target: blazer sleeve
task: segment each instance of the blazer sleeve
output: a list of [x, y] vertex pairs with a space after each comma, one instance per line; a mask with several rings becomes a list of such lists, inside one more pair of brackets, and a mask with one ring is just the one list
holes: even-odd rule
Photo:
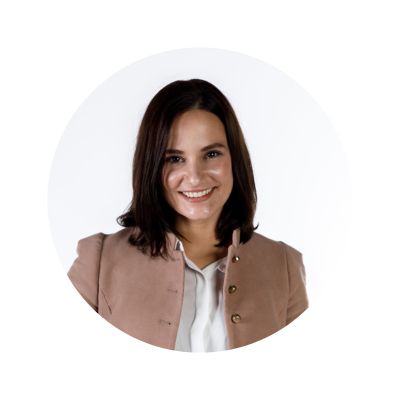
[[68, 272], [68, 276], [75, 287], [88, 304], [97, 312], [98, 308], [99, 277], [101, 253], [103, 245], [104, 235], [103, 233], [98, 233], [82, 239], [78, 241], [77, 250], [78, 257], [76, 258]]
[[287, 244], [283, 243], [285, 250], [289, 284], [289, 297], [287, 311], [287, 317], [286, 324], [290, 323], [294, 320], [308, 308], [309, 304], [306, 289], [306, 279], [305, 270], [301, 253]]

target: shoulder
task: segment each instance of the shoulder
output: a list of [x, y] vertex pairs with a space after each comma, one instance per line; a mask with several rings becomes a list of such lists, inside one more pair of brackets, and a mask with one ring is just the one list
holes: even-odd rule
[[122, 248], [133, 247], [129, 242], [129, 237], [132, 232], [132, 228], [125, 228], [113, 233], [108, 233], [100, 232], [86, 236], [78, 240], [76, 250], [80, 260], [87, 260], [91, 264], [97, 264], [102, 256], [103, 253], [108, 253], [121, 250]]
[[101, 232], [88, 236], [84, 237], [79, 240], [78, 241], [76, 250], [80, 260], [86, 260], [98, 258], [102, 248], [105, 234]]
[[134, 232], [134, 228], [130, 227], [128, 228], [124, 228], [112, 233], [103, 234], [105, 237], [105, 244], [110, 245], [116, 245], [128, 242], [130, 235]]
[[306, 274], [303, 260], [303, 256], [301, 252], [295, 248], [282, 241], [273, 240], [262, 235], [254, 233], [250, 240], [243, 246], [248, 248], [248, 253], [255, 254], [257, 258], [252, 257], [255, 261], [262, 260], [262, 263], [267, 263], [270, 267], [273, 266], [278, 270], [283, 272], [288, 285], [289, 293], [289, 300], [287, 322], [288, 324], [304, 311], [308, 306], [308, 299], [306, 289]]
[[304, 299], [306, 299], [305, 288], [306, 275], [303, 260], [303, 256], [301, 252], [295, 248], [282, 241], [273, 240], [262, 235], [254, 233], [252, 237], [248, 242], [251, 247], [252, 245], [251, 251], [256, 253], [260, 260], [272, 260], [284, 267], [292, 290], [302, 291]]
[[124, 228], [112, 233], [108, 233], [100, 232], [86, 236], [82, 238], [78, 241], [78, 245], [81, 244], [93, 244], [97, 243], [97, 244], [101, 242], [106, 241], [110, 243], [115, 243], [122, 242], [128, 239], [130, 235], [133, 231], [133, 228]]
[[113, 233], [108, 233], [100, 232], [86, 236], [78, 240], [77, 251], [85, 251], [89, 249], [93, 250], [100, 249], [105, 243], [110, 244], [116, 244], [128, 241], [129, 237], [132, 232], [132, 228], [125, 228]]
[[301, 257], [302, 253], [298, 250], [282, 241], [272, 239], [258, 233], [254, 232], [252, 236], [249, 241], [242, 245], [245, 248], [251, 251], [259, 253], [278, 253], [282, 255], [286, 258], [288, 254], [294, 257]]
[[242, 252], [251, 257], [256, 263], [262, 265], [267, 264], [287, 273], [287, 274], [291, 275], [293, 274], [303, 276], [305, 275], [302, 253], [298, 250], [290, 245], [282, 241], [272, 239], [257, 233], [253, 233], [253, 234], [249, 241], [241, 245]]

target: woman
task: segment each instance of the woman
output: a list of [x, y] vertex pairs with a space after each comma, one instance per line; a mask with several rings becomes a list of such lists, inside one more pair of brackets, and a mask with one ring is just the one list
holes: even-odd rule
[[67, 274], [80, 293], [97, 312], [118, 328], [134, 337], [160, 347], [184, 351], [215, 351], [236, 348], [260, 340], [284, 327], [300, 315], [308, 306], [305, 284], [305, 275], [301, 253], [282, 242], [274, 241], [254, 232], [253, 220], [256, 204], [256, 191], [250, 158], [240, 126], [229, 101], [215, 86], [203, 80], [194, 79], [186, 81], [174, 81], [158, 92], [147, 107], [139, 130], [133, 164], [133, 197], [129, 210], [117, 219], [125, 228], [113, 234], [99, 233], [80, 240], [78, 244], [78, 257]]

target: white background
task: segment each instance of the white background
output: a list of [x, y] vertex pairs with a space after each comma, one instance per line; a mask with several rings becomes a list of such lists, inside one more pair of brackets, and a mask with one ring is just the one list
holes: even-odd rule
[[[397, 399], [400, 393], [397, 383], [399, 362], [398, 228], [399, 224], [398, 159], [400, 68], [398, 56], [399, 14], [395, 8], [396, 2], [302, 1], [249, 2], [246, 7], [233, 1], [205, 1], [198, 3], [174, 1], [137, 3], [132, 1], [3, 2], [0, 11], [0, 36], [2, 52], [0, 105], [2, 201], [1, 213], [2, 273], [0, 292], [2, 307], [0, 396], [9, 399], [42, 398], [80, 399], [95, 398], [182, 398], [202, 399], [206, 397], [300, 399], [374, 398]], [[294, 323], [269, 339], [246, 348], [220, 353], [195, 355], [150, 348], [106, 324], [79, 298], [66, 278], [53, 243], [48, 221], [47, 185], [54, 154], [66, 125], [82, 100], [105, 79], [132, 62], [163, 51], [196, 46], [222, 48], [250, 55], [271, 64], [295, 80], [312, 95], [332, 122], [347, 155], [351, 178], [353, 205], [348, 231], [348, 250], [337, 248], [334, 257], [340, 260], [332, 269], [329, 284], [319, 302]]]

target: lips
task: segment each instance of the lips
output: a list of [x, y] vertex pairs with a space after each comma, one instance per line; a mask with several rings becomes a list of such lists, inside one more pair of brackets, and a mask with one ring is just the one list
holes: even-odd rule
[[184, 198], [190, 201], [198, 201], [206, 199], [210, 197], [215, 187], [211, 187], [213, 188], [202, 189], [204, 190], [188, 191], [183, 191], [179, 192]]
[[213, 188], [209, 188], [207, 189], [206, 189], [198, 191], [182, 191], [181, 193], [190, 198], [195, 198], [202, 197], [208, 194], [212, 191]]

